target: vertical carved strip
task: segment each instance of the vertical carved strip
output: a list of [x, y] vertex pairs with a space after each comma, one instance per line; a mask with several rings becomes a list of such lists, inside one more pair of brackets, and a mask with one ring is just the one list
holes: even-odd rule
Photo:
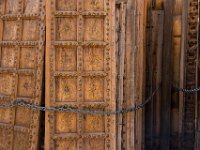
[[[197, 74], [198, 68], [197, 69], [198, 55], [198, 0], [190, 0], [189, 3], [188, 9], [188, 13], [187, 36], [187, 46], [185, 52], [185, 87], [190, 88], [195, 88], [197, 85], [198, 78]], [[190, 94], [186, 93], [184, 96], [185, 100], [184, 105], [183, 130], [184, 140], [183, 138], [182, 144], [184, 149], [194, 149], [195, 143], [194, 144], [195, 139], [195, 135], [196, 121], [195, 123], [197, 99], [196, 94]]]
[[[79, 15], [78, 18], [78, 42], [83, 42], [83, 38], [84, 34], [83, 27], [84, 20], [82, 19], [84, 19], [82, 15]], [[78, 77], [78, 87], [80, 88], [78, 94], [78, 96], [79, 104], [83, 103], [84, 100], [83, 99], [84, 86], [83, 83], [83, 77], [79, 76], [81, 77]], [[83, 71], [83, 47], [79, 46], [78, 49], [78, 71]], [[80, 135], [83, 134], [83, 129], [84, 119], [82, 114], [78, 114], [78, 132]], [[83, 11], [84, 3], [82, 0], [77, 0], [78, 5], [77, 5], [79, 13], [81, 11]], [[80, 138], [78, 142], [78, 149], [83, 149], [84, 143], [83, 139]]]
[[[197, 129], [196, 133], [197, 131], [196, 136], [196, 150], [200, 149], [200, 102], [198, 101], [199, 99], [200, 94], [198, 94], [197, 97]], [[199, 67], [200, 66], [199, 62], [200, 52], [199, 54], [200, 46], [200, 22], [198, 22], [198, 76], [199, 76], [200, 73], [199, 72], [200, 72]], [[200, 0], [198, 3], [198, 19], [200, 19]], [[198, 77], [198, 86], [200, 85], [200, 80]]]

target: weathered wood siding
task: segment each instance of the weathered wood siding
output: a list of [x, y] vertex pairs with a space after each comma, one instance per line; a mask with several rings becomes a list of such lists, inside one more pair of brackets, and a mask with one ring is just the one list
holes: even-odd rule
[[[142, 103], [144, 99], [145, 76], [145, 64], [146, 32], [146, 22], [147, 4], [147, 0], [128, 0], [127, 3], [126, 27], [126, 57], [125, 62], [126, 60], [125, 73], [125, 95], [126, 107], [133, 107], [137, 105]], [[143, 116], [144, 114], [143, 110], [139, 110], [136, 112], [126, 114], [126, 120], [125, 124], [126, 128], [126, 139], [125, 137], [126, 144], [125, 149], [143, 149], [144, 145], [144, 120]]]

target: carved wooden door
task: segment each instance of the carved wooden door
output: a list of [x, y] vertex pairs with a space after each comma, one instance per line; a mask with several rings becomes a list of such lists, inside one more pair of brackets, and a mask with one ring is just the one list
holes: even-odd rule
[[[108, 110], [115, 110], [115, 46], [114, 41], [115, 37], [114, 16], [114, 0], [47, 0], [47, 39], [46, 64], [46, 106], [50, 107], [64, 106], [83, 109], [85, 108], [89, 109]], [[106, 115], [85, 115], [73, 113], [53, 112], [46, 112], [46, 139], [45, 150], [60, 150], [108, 150], [106, 149], [115, 150], [115, 117]]]
[[[14, 103], [18, 101], [22, 101], [34, 104], [40, 105], [41, 101], [41, 91], [43, 71], [44, 53], [44, 27], [45, 5], [43, 0], [0, 0], [0, 103]], [[6, 108], [0, 109], [0, 150], [33, 150], [37, 149], [38, 143], [39, 115], [39, 111], [30, 110], [29, 108]]]

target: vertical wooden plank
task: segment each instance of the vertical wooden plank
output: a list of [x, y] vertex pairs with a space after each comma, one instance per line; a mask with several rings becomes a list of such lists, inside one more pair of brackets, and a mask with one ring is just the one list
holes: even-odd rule
[[161, 150], [167, 150], [169, 149], [170, 135], [170, 123], [171, 99], [171, 74], [172, 76], [171, 67], [171, 50], [173, 45], [172, 42], [173, 21], [173, 9], [174, 1], [172, 0], [166, 0], [168, 1], [164, 1], [164, 12], [165, 10], [164, 17], [164, 39], [163, 48], [162, 67], [162, 91], [161, 114]]
[[[180, 78], [180, 69], [181, 51], [181, 46], [182, 22], [182, 9], [183, 1], [181, 0], [175, 0], [174, 3], [173, 23], [173, 40], [172, 59], [172, 70], [173, 68], [172, 75], [172, 81], [175, 85], [179, 85], [180, 81], [179, 76]], [[179, 94], [177, 91], [173, 91], [171, 101], [172, 101], [171, 106], [171, 133], [170, 148], [173, 149], [179, 149], [180, 141], [181, 143], [179, 136], [179, 122], [176, 121], [178, 120], [180, 115], [179, 112]]]
[[[157, 18], [152, 14], [154, 1], [150, 0], [148, 0], [147, 9], [148, 7], [147, 20], [147, 25], [146, 30], [147, 34], [146, 55], [146, 85], [145, 94], [146, 98], [152, 93], [153, 89], [153, 68], [153, 64], [152, 64], [155, 59], [152, 54], [153, 54], [152, 49], [154, 37], [153, 36], [153, 32], [152, 30], [154, 29], [152, 24], [152, 17], [153, 17]], [[152, 148], [153, 144], [153, 102], [151, 102], [147, 104], [145, 108], [145, 149], [148, 148]]]
[[[146, 54], [146, 28], [147, 22], [146, 24], [147, 18], [147, 0], [141, 1], [142, 0], [138, 0], [137, 5], [138, 9], [136, 13], [137, 13], [137, 22], [136, 20], [137, 28], [139, 29], [136, 29], [137, 33], [137, 43], [138, 49], [137, 49], [135, 54], [136, 58], [135, 65], [136, 65], [135, 76], [135, 101], [136, 103], [134, 104], [138, 105], [141, 104], [144, 100], [145, 98], [144, 93], [145, 89], [146, 61], [145, 62]], [[136, 125], [137, 125], [135, 129], [136, 131], [136, 142], [135, 140], [136, 145], [136, 149], [144, 149], [144, 109], [137, 111], [136, 112]]]
[[[94, 109], [115, 111], [116, 107], [116, 69], [115, 46], [115, 0], [103, 0], [99, 1], [87, 0], [73, 0], [69, 1], [65, 0], [52, 0], [47, 3], [47, 32], [46, 75], [46, 107], [53, 107], [59, 106], [66, 107], [72, 107], [80, 109], [88, 108], [92, 110]], [[89, 149], [116, 149], [116, 140], [115, 135], [116, 131], [115, 116], [107, 115], [92, 115], [72, 113], [56, 112], [49, 113], [46, 113], [46, 126], [45, 149], [72, 149], [76, 150]]]
[[[133, 61], [134, 55], [135, 45], [135, 17], [136, 1], [128, 0], [127, 3], [127, 8], [126, 27], [126, 54], [125, 58], [126, 63], [125, 74], [125, 97], [126, 105], [127, 107], [134, 106], [134, 94], [133, 96], [134, 86], [133, 84], [134, 80], [134, 74], [132, 73], [134, 65], [134, 59]], [[126, 149], [135, 149], [135, 129], [134, 131], [135, 125], [135, 113], [131, 113], [126, 115], [126, 139], [125, 137], [126, 143]]]
[[[188, 9], [189, 1], [187, 0], [183, 0], [182, 13], [182, 25], [181, 46], [181, 50], [180, 67], [180, 81], [179, 86], [181, 87], [185, 87], [184, 80], [185, 82], [185, 53], [187, 45], [187, 34], [188, 14]], [[179, 138], [181, 139], [183, 136], [183, 125], [184, 109], [185, 105], [184, 104], [185, 99], [184, 97], [184, 93], [180, 92], [179, 95]], [[182, 147], [182, 141], [179, 146], [181, 149]]]
[[[0, 43], [1, 50], [0, 71], [0, 79], [1, 83], [0, 88], [0, 103], [14, 103], [23, 101], [35, 105], [40, 105], [41, 103], [43, 73], [44, 55], [44, 35], [45, 25], [44, 23], [45, 13], [44, 9], [45, 5], [43, 0], [36, 0], [32, 1], [28, 0], [2, 0], [0, 3], [1, 26], [0, 35], [1, 36]], [[38, 149], [39, 136], [40, 114], [39, 110], [33, 110], [26, 108], [19, 107], [17, 108], [12, 108], [0, 109], [0, 149], [14, 149], [27, 150]]]
[[[51, 8], [51, 1], [47, 0], [46, 1], [46, 19], [46, 43], [45, 58], [45, 106], [48, 107], [50, 106], [50, 90], [47, 88], [46, 87], [50, 87], [50, 58], [51, 40], [51, 23], [50, 25], [51, 19], [51, 10], [48, 8]], [[45, 136], [44, 149], [46, 150], [50, 150], [50, 146], [49, 142], [50, 136], [50, 125], [48, 122], [53, 118], [50, 118], [50, 112], [45, 112]]]
[[[149, 48], [148, 50], [149, 52], [147, 56], [148, 63], [149, 67], [148, 67], [150, 71], [148, 71], [147, 76], [147, 81], [145, 82], [151, 82], [148, 86], [149, 92], [147, 96], [153, 92], [153, 89], [156, 89], [161, 83], [162, 60], [163, 40], [163, 30], [164, 12], [161, 10], [152, 10], [150, 17], [151, 22], [150, 20], [149, 25], [150, 29], [149, 27], [148, 41], [152, 44], [149, 44]], [[154, 150], [160, 149], [160, 116], [161, 110], [160, 106], [161, 100], [161, 94], [162, 93], [158, 92], [155, 97], [152, 98], [152, 102], [150, 102], [147, 106], [145, 110], [146, 112], [145, 117], [146, 123], [145, 121], [146, 127], [145, 131], [146, 129], [145, 149], [156, 149]]]
[[[157, 87], [160, 86], [161, 82], [162, 61], [163, 40], [163, 28], [164, 12], [161, 10], [154, 10], [156, 11], [152, 11], [152, 45], [151, 50], [152, 58], [153, 64], [152, 62], [154, 72], [153, 73], [153, 89], [159, 88]], [[160, 108], [161, 102], [161, 94], [162, 93], [158, 92], [155, 97], [153, 101], [153, 110], [153, 133], [153, 149], [160, 149], [160, 124], [161, 124], [160, 120], [161, 106]]]
[[[145, 74], [144, 76], [145, 64], [145, 44], [146, 37], [145, 33], [146, 25], [146, 1], [133, 1], [129, 0], [128, 2], [127, 0], [127, 4], [126, 39], [126, 73], [125, 90], [126, 107], [134, 107], [134, 106], [139, 104], [143, 101], [144, 97], [144, 82]], [[126, 149], [143, 149], [144, 143], [144, 137], [143, 133], [144, 129], [144, 125], [143, 110], [140, 110], [134, 113], [130, 113], [126, 115]]]
[[175, 16], [182, 15], [183, 9], [182, 11], [183, 8], [184, 0], [176, 0], [174, 3], [174, 14]]
[[[117, 3], [118, 8], [116, 14], [118, 17], [118, 18], [117, 22], [119, 23], [118, 26], [117, 30], [118, 36], [117, 40], [116, 40], [118, 48], [118, 58], [117, 56], [118, 61], [117, 68], [118, 72], [117, 85], [117, 110], [120, 110], [124, 108], [124, 83], [125, 59], [125, 33], [126, 35], [125, 27], [126, 21], [125, 23], [126, 13], [126, 4], [123, 2], [119, 2], [121, 3]], [[117, 140], [117, 149], [119, 150], [123, 149], [124, 145], [123, 143], [124, 137], [124, 132], [123, 134], [124, 128], [124, 120], [125, 114], [119, 114], [116, 119], [117, 119], [117, 127], [118, 127], [116, 136]]]
[[[120, 41], [120, 23], [121, 19], [120, 10], [120, 6], [121, 2], [117, 3], [117, 0], [116, 2], [116, 6], [115, 15], [116, 19], [115, 23], [116, 29], [116, 52], [117, 56], [115, 57], [119, 58]], [[117, 149], [121, 149], [121, 147], [122, 141], [121, 143], [122, 138], [121, 133], [122, 129], [123, 125], [122, 127], [122, 122], [120, 122], [121, 120], [121, 114], [120, 114], [116, 116], [116, 129], [117, 127], [116, 134], [116, 142], [117, 140], [116, 147]], [[117, 102], [116, 109], [118, 109], [120, 105], [121, 104], [117, 104], [120, 102], [119, 95], [120, 95], [118, 91], [120, 90], [119, 83], [120, 78], [118, 77], [119, 75], [118, 76], [119, 72], [119, 69], [117, 69], [117, 87], [116, 104]], [[117, 66], [121, 65], [120, 64], [120, 61], [118, 58]]]

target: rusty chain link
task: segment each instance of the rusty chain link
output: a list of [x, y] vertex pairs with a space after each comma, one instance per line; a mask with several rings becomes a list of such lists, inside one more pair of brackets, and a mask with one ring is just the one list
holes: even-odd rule
[[[152, 95], [148, 98], [142, 103], [134, 107], [121, 109], [122, 110], [112, 111], [104, 111], [96, 110], [82, 109], [66, 107], [46, 107], [42, 106], [34, 105], [28, 103], [22, 102], [17, 102], [13, 104], [0, 104], [0, 108], [8, 108], [21, 107], [25, 107], [30, 108], [34, 110], [47, 111], [51, 111], [56, 112], [54, 111], [65, 112], [70, 112], [74, 113], [85, 114], [108, 115], [116, 115], [125, 113], [134, 112], [140, 109], [143, 109], [147, 103], [149, 103], [157, 92], [159, 91], [161, 86], [160, 86], [151, 94]], [[175, 88], [178, 91], [186, 93], [193, 93], [198, 92], [200, 91], [200, 87], [198, 88], [190, 89], [182, 88], [178, 87], [173, 84], [172, 84], [174, 89]]]
[[81, 114], [85, 114], [102, 115], [115, 115], [127, 113], [132, 112], [134, 112], [140, 109], [143, 109], [147, 103], [148, 103], [152, 100], [154, 96], [159, 90], [161, 86], [159, 86], [151, 95], [151, 96], [142, 103], [136, 106], [131, 108], [127, 108], [115, 111], [104, 111], [96, 110], [82, 109], [66, 107], [45, 107], [36, 105], [28, 104], [30, 103], [21, 102], [17, 102], [13, 104], [0, 104], [0, 108], [6, 108], [23, 107], [30, 108], [34, 110], [47, 111], [56, 112], [54, 111], [63, 112], [69, 112]]
[[187, 93], [195, 93], [200, 91], [200, 87], [187, 89], [188, 88], [181, 88], [177, 86], [174, 84], [172, 84], [172, 87], [176, 90], [180, 92]]

